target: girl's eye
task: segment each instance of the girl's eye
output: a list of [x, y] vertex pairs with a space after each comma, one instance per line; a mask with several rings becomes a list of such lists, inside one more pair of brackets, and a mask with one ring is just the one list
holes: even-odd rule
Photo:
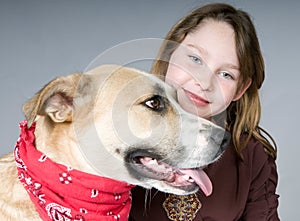
[[193, 55], [189, 55], [189, 58], [194, 62], [198, 64], [202, 64], [202, 62], [201, 58], [198, 57]]
[[227, 72], [222, 71], [221, 73], [220, 71], [220, 75], [225, 78], [227, 79], [231, 79], [234, 80], [234, 77], [230, 74]]

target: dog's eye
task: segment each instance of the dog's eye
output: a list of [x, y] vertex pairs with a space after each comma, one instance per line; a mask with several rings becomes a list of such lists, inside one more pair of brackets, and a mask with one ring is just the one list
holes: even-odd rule
[[144, 105], [151, 109], [155, 111], [159, 111], [159, 112], [163, 110], [165, 106], [164, 103], [163, 99], [160, 96], [156, 95], [153, 97], [152, 97], [144, 102]]

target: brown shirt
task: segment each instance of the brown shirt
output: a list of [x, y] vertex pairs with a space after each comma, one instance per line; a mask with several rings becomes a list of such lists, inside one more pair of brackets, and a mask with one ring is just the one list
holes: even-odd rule
[[[278, 204], [278, 196], [276, 193], [276, 189], [278, 178], [276, 166], [274, 161], [264, 150], [262, 144], [253, 138], [248, 145], [243, 151], [244, 161], [239, 159], [234, 149], [232, 144], [227, 148], [221, 159], [207, 168], [206, 171], [213, 184], [213, 193], [208, 198], [200, 191], [197, 193], [198, 197], [202, 204], [202, 208], [198, 212], [194, 220], [195, 221], [279, 221], [277, 210]], [[153, 189], [147, 193], [142, 187], [135, 187], [132, 191], [133, 202], [129, 221], [169, 221], [162, 204], [169, 195]]]

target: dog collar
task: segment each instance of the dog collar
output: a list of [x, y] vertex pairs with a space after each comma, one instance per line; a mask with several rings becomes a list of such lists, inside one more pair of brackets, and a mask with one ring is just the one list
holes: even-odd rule
[[129, 215], [131, 204], [131, 195], [130, 191], [134, 186], [123, 182], [103, 177], [85, 173], [54, 162], [41, 152], [37, 150], [34, 144], [35, 140], [34, 132], [35, 130], [35, 123], [27, 129], [27, 120], [20, 123], [21, 133], [16, 145], [14, 153], [18, 171], [18, 177], [21, 182], [29, 194], [31, 200], [34, 204], [39, 215], [44, 220], [87, 221], [98, 220], [112, 220], [127, 221]]

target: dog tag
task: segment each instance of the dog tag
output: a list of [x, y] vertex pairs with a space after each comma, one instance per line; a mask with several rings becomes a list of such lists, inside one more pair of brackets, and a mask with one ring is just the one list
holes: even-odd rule
[[197, 213], [201, 207], [202, 205], [198, 198], [197, 198], [196, 194], [192, 194], [184, 196], [175, 195], [173, 194], [169, 194], [169, 195], [164, 202], [163, 205], [169, 219], [175, 221], [191, 221], [195, 218]]

